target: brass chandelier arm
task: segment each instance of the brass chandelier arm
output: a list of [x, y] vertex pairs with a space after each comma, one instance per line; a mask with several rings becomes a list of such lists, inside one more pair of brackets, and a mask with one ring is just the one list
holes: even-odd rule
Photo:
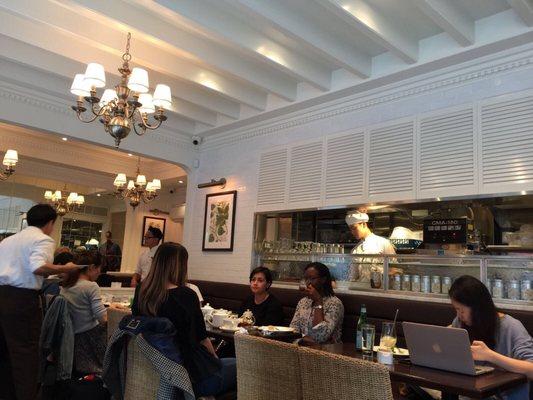
[[107, 105], [98, 109], [95, 107], [97, 107], [96, 103], [92, 103], [91, 105], [91, 109], [93, 116], [87, 120], [83, 119], [82, 114], [85, 115], [86, 108], [82, 106], [82, 102], [78, 102], [78, 106], [76, 107], [72, 107], [75, 109], [78, 119], [82, 122], [86, 123], [90, 123], [94, 121], [105, 114], [107, 107]]
[[147, 130], [154, 130], [158, 129], [166, 118], [162, 118], [162, 111], [157, 111], [158, 115], [153, 117], [157, 122], [154, 124], [150, 124], [148, 121], [148, 117], [143, 115], [140, 110], [141, 109], [136, 108], [133, 115], [131, 119], [133, 127], [134, 127], [134, 131], [137, 135], [141, 136], [145, 134]]

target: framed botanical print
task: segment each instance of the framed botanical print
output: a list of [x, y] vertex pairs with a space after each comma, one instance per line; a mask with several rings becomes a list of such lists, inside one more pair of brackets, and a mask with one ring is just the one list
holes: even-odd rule
[[164, 218], [159, 218], [147, 216], [144, 216], [142, 234], [141, 241], [141, 245], [144, 246], [144, 237], [149, 228], [152, 227], [160, 229], [163, 234], [163, 238], [161, 239], [160, 243], [164, 243], [165, 229], [166, 219]]
[[233, 251], [234, 236], [235, 218], [237, 191], [224, 192], [206, 195], [203, 236], [202, 251]]

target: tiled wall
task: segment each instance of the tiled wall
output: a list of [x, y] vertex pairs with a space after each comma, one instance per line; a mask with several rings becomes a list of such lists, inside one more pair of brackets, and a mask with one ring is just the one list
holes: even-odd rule
[[[428, 92], [422, 95], [413, 94], [394, 101], [383, 102], [378, 105], [339, 115], [248, 139], [236, 141], [229, 145], [200, 152], [200, 166], [189, 177], [189, 187], [187, 195], [187, 208], [184, 241], [190, 253], [189, 276], [193, 279], [246, 283], [252, 260], [253, 218], [256, 206], [258, 169], [260, 153], [274, 147], [308, 139], [317, 138], [357, 127], [363, 127], [431, 111], [468, 103], [486, 98], [533, 88], [533, 68], [528, 67], [507, 72], [498, 73], [471, 82]], [[205, 194], [222, 190], [196, 189], [196, 184], [225, 176], [229, 183], [224, 190], [238, 190], [234, 252], [202, 252], [202, 234], [204, 219]]]

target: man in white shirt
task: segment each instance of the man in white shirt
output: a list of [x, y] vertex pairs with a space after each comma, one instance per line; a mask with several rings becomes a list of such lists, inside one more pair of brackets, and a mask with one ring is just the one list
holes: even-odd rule
[[135, 272], [132, 278], [130, 286], [135, 288], [140, 282], [146, 278], [150, 270], [153, 258], [156, 252], [159, 247], [161, 239], [163, 238], [163, 234], [161, 230], [155, 227], [149, 227], [144, 236], [144, 246], [148, 247], [139, 257]]
[[[368, 226], [369, 216], [365, 213], [354, 211], [347, 214], [345, 220], [353, 236], [360, 241], [352, 251], [352, 254], [358, 255], [361, 254], [370, 254], [374, 255], [385, 254], [396, 254], [394, 247], [388, 239], [374, 234]], [[382, 263], [364, 259], [365, 263], [352, 263], [350, 267], [349, 280], [353, 281], [370, 282], [372, 272], [384, 273]]]
[[39, 339], [43, 314], [39, 293], [45, 276], [67, 272], [79, 268], [74, 264], [58, 265], [52, 264], [55, 244], [50, 236], [57, 216], [55, 209], [45, 204], [39, 204], [32, 207], [27, 214], [28, 227], [14, 235], [3, 240], [0, 244], [0, 338], [0, 348], [7, 348], [7, 354], [0, 354], [0, 363], [9, 363], [11, 371], [8, 377], [0, 377], [0, 386], [13, 385], [17, 400], [33, 400], [37, 398], [38, 388], [39, 354]]

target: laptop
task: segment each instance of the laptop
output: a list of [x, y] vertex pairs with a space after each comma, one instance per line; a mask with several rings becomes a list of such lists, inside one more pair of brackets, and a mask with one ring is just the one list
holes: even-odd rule
[[427, 367], [460, 373], [473, 376], [480, 375], [494, 370], [494, 368], [489, 366], [481, 366], [475, 365], [470, 348], [470, 342], [468, 334], [465, 329], [438, 326], [407, 322], [402, 322], [403, 329], [412, 364]]

